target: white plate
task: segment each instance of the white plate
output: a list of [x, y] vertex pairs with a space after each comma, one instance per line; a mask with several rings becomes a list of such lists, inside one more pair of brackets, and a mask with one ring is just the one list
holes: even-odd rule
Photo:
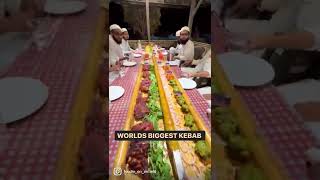
[[143, 55], [139, 54], [134, 54], [132, 55], [136, 58], [139, 58]]
[[184, 78], [180, 78], [179, 81], [181, 85], [184, 89], [192, 89], [196, 88], [197, 85], [196, 82], [190, 79]]
[[45, 5], [44, 11], [50, 14], [57, 14], [61, 15], [66, 14], [71, 14], [80, 12], [86, 9], [87, 8], [87, 4], [85, 2], [81, 1], [47, 1], [47, 3]]
[[125, 90], [120, 86], [110, 86], [109, 89], [109, 97], [110, 101], [111, 101], [115, 100], [119, 98], [124, 94]]
[[254, 56], [241, 53], [237, 52], [230, 52], [232, 53], [227, 53], [219, 55], [218, 59], [227, 75], [229, 79], [233, 85], [242, 86], [257, 86], [266, 84], [272, 81], [275, 75], [274, 71], [271, 65], [264, 60], [260, 58]]
[[168, 61], [170, 66], [178, 66], [180, 64], [180, 60], [176, 60], [172, 61]]
[[41, 107], [44, 105], [48, 97], [48, 87], [39, 80], [29, 78], [17, 77], [11, 77], [5, 78], [0, 80], [0, 123], [8, 123], [16, 121], [26, 117], [37, 111]]
[[133, 61], [129, 61], [125, 60], [124, 62], [123, 60], [123, 66], [132, 67], [130, 66], [135, 66], [137, 63]]

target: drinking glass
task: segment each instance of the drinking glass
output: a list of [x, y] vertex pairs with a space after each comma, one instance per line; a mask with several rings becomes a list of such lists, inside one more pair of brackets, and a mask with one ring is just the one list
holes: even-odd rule
[[43, 49], [48, 47], [51, 36], [52, 35], [50, 29], [50, 22], [48, 18], [41, 18], [35, 20], [36, 29], [33, 31], [32, 36], [32, 40], [38, 50], [43, 50]]

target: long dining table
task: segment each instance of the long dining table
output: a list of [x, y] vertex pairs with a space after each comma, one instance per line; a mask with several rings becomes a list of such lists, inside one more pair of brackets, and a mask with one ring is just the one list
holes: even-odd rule
[[106, 11], [100, 7], [99, 1], [86, 0], [88, 5], [85, 11], [76, 14], [63, 16], [50, 16], [50, 22], [55, 23], [55, 34], [50, 44], [47, 48], [40, 51], [31, 46], [19, 55], [0, 78], [16, 76], [20, 76], [38, 79], [42, 81], [49, 89], [49, 96], [45, 105], [39, 110], [33, 114], [19, 121], [4, 125], [0, 124], [0, 179], [49, 180], [53, 179], [58, 180], [74, 180], [79, 179], [77, 171], [78, 150], [81, 137], [84, 132], [84, 123], [86, 114], [89, 108], [89, 104], [96, 92], [95, 83], [96, 83], [98, 64], [101, 59], [101, 54], [103, 46], [103, 40], [106, 17]]
[[[109, 173], [113, 173], [112, 170], [119, 142], [115, 140], [115, 131], [120, 130], [124, 127], [125, 121], [127, 118], [129, 105], [131, 100], [131, 96], [132, 96], [138, 73], [138, 65], [133, 67], [125, 67], [125, 76], [121, 77], [120, 76], [110, 84], [116, 86], [121, 86], [125, 89], [125, 93], [121, 98], [111, 102], [109, 105], [109, 160], [108, 158], [109, 166]], [[211, 129], [211, 123], [210, 118], [208, 118], [207, 110], [209, 106], [206, 99], [195, 89], [190, 90], [185, 90], [192, 103], [195, 108], [203, 120], [208, 129]], [[181, 75], [181, 69], [177, 66], [171, 66], [171, 68], [175, 74], [179, 78]], [[139, 64], [143, 59], [140, 58], [133, 59]]]
[[[296, 180], [308, 179], [307, 173], [305, 152], [314, 145], [314, 139], [308, 131], [304, 127], [302, 121], [287, 103], [277, 90], [276, 87], [271, 84], [267, 84], [263, 86], [246, 88], [242, 87], [236, 87], [234, 88], [239, 94], [246, 107], [254, 118], [257, 131], [264, 141], [266, 142], [267, 146], [274, 157], [279, 160], [281, 168], [289, 179]], [[225, 30], [219, 17], [213, 12], [211, 16], [212, 40], [214, 48], [214, 52], [218, 55], [227, 52], [227, 39], [225, 35]], [[213, 72], [214, 76], [218, 76], [220, 75]]]

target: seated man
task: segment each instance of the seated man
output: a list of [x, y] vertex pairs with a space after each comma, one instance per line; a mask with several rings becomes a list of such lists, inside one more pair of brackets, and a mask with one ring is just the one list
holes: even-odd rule
[[120, 26], [116, 24], [114, 24], [110, 26], [109, 45], [109, 71], [116, 71], [120, 70], [120, 62], [125, 59], [127, 59], [127, 57], [124, 57], [124, 55], [122, 49], [120, 45], [122, 42], [122, 31]]
[[132, 47], [130, 47], [128, 42], [129, 38], [129, 36], [128, 32], [126, 28], [122, 28], [122, 41], [121, 45], [120, 45], [123, 51], [123, 52], [127, 51], [131, 51], [134, 50], [130, 48]]
[[190, 37], [190, 31], [189, 27], [186, 26], [182, 28], [180, 32], [180, 42], [182, 45], [181, 51], [179, 52], [178, 56], [175, 56], [175, 59], [179, 59], [180, 60], [185, 62], [181, 65], [184, 66], [192, 65], [191, 64], [194, 58], [194, 43], [189, 39]]

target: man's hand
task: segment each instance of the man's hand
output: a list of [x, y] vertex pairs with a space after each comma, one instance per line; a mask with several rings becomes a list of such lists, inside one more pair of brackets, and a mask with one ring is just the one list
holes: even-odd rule
[[294, 105], [294, 107], [296, 110], [301, 116], [305, 121], [315, 121], [319, 122], [320, 116], [319, 107], [320, 109], [320, 102], [306, 102], [304, 103], [298, 103]]
[[295, 49], [308, 49], [313, 47], [315, 43], [315, 39], [314, 34], [306, 31], [301, 31], [303, 32], [295, 32], [287, 33], [280, 35], [265, 35], [253, 37], [249, 40], [247, 49], [250, 50], [268, 48], [274, 48]]
[[258, 5], [259, 1], [260, 0], [237, 0], [237, 1], [233, 7], [231, 9], [231, 14], [234, 15], [241, 14], [248, 11], [249, 10], [254, 7]]
[[249, 52], [253, 50], [268, 48], [268, 43], [269, 37], [265, 36], [257, 36], [252, 38], [247, 42], [247, 46], [244, 48]]

